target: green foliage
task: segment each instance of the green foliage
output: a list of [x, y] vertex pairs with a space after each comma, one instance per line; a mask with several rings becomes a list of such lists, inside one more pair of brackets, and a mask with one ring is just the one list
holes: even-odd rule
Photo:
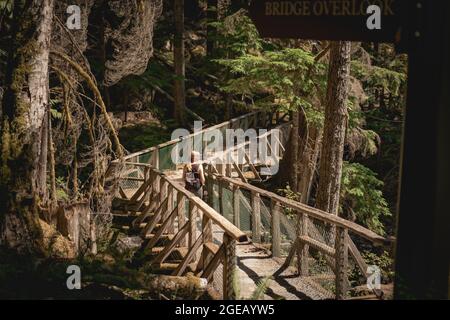
[[168, 130], [161, 126], [156, 124], [143, 124], [130, 127], [125, 127], [120, 130], [119, 135], [120, 140], [125, 149], [131, 152], [136, 152], [164, 142], [170, 140], [170, 134]]
[[391, 93], [395, 95], [400, 94], [400, 90], [406, 85], [406, 74], [394, 71], [389, 69], [376, 66], [369, 66], [358, 61], [352, 61], [351, 66], [351, 70], [354, 75], [366, 84], [366, 86], [373, 88], [383, 88], [387, 93]]
[[64, 178], [65, 177], [57, 177], [55, 183], [56, 181], [56, 196], [58, 200], [65, 200], [63, 201], [69, 200], [69, 196], [66, 191], [67, 184]]
[[371, 170], [359, 163], [354, 163], [344, 162], [341, 185], [341, 215], [348, 217], [360, 224], [381, 235], [385, 235], [385, 228], [382, 222], [382, 218], [392, 216], [387, 203], [383, 196], [381, 189], [383, 186], [383, 182], [377, 179], [376, 174]]
[[381, 275], [383, 283], [388, 283], [394, 281], [394, 272], [393, 268], [394, 260], [389, 252], [385, 251], [384, 250], [381, 254], [377, 254], [369, 251], [365, 251], [361, 253], [365, 262], [369, 265], [375, 265], [379, 267], [381, 271]]
[[[291, 200], [298, 201], [300, 200], [300, 194], [291, 189], [290, 185], [288, 183], [285, 188], [279, 189], [277, 191], [279, 194]], [[291, 219], [294, 219], [297, 215], [293, 209], [292, 208], [284, 207], [283, 210], [286, 216]]]
[[0, 18], [3, 13], [4, 10], [4, 14], [8, 15], [12, 14], [13, 9], [14, 1], [8, 0], [0, 0]]
[[309, 120], [319, 123], [323, 122], [323, 114], [313, 106], [313, 97], [318, 94], [317, 88], [324, 89], [326, 84], [325, 75], [326, 68], [324, 64], [315, 62], [314, 56], [310, 53], [301, 49], [286, 48], [278, 51], [266, 51], [259, 55], [246, 54], [235, 59], [220, 59], [215, 61], [228, 69], [233, 76], [222, 88], [224, 91], [240, 95], [253, 101], [255, 106], [267, 109], [275, 107], [282, 111], [292, 111], [303, 107]]
[[138, 93], [143, 90], [148, 90], [148, 86], [157, 86], [162, 88], [171, 89], [174, 76], [167, 66], [166, 66], [158, 60], [154, 59], [151, 59], [147, 68], [145, 72], [138, 76], [131, 76], [122, 81], [124, 87], [136, 93]]
[[[383, 250], [381, 253], [377, 253], [366, 250], [361, 252], [364, 261], [365, 261], [368, 266], [372, 265], [376, 266], [380, 268], [381, 274], [381, 283], [389, 283], [393, 282], [395, 273], [393, 268], [394, 264], [394, 260], [389, 252]], [[349, 279], [353, 286], [361, 284], [362, 279], [366, 279], [365, 278], [359, 267], [355, 265], [351, 270], [349, 274]]]
[[220, 21], [216, 21], [208, 24], [217, 31], [212, 35], [211, 39], [219, 44], [215, 54], [220, 57], [235, 57], [247, 54], [252, 52], [255, 53], [259, 52], [262, 48], [263, 44], [263, 40], [261, 39], [257, 30], [251, 19], [247, 16], [243, 10], [241, 10], [233, 14]]
[[220, 90], [241, 97], [243, 101], [251, 101], [255, 107], [267, 109], [276, 108], [281, 111], [297, 110], [303, 107], [309, 121], [319, 124], [323, 123], [323, 114], [314, 105], [313, 100], [317, 95], [318, 90], [323, 91], [326, 84], [326, 65], [315, 61], [314, 56], [309, 52], [299, 48], [282, 48], [260, 38], [256, 28], [243, 9], [226, 18], [221, 22], [216, 22], [212, 24], [217, 30], [216, 40], [219, 45], [213, 61], [216, 65], [216, 74], [221, 75], [218, 85]]

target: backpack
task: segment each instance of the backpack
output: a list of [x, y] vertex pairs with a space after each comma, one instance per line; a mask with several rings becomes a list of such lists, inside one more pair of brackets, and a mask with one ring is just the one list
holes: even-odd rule
[[198, 167], [199, 166], [193, 165], [191, 170], [187, 171], [186, 173], [185, 182], [185, 186], [187, 189], [196, 190], [200, 189], [201, 187], [200, 175], [199, 172]]

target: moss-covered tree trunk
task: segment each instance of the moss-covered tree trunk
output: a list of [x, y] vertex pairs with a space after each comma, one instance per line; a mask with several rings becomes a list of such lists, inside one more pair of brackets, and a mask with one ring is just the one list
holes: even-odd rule
[[185, 124], [185, 55], [184, 32], [184, 0], [174, 0], [174, 14], [175, 24], [174, 47], [174, 61], [175, 77], [176, 75], [174, 86], [174, 116], [178, 123], [182, 125]]
[[339, 206], [340, 187], [342, 172], [344, 147], [346, 130], [348, 116], [347, 107], [347, 101], [349, 90], [348, 80], [349, 78], [350, 56], [351, 42], [335, 42], [331, 44], [327, 91], [325, 107], [325, 117], [322, 148], [321, 153], [319, 171], [319, 182], [316, 203], [316, 207], [329, 213], [337, 215]]
[[38, 214], [47, 197], [46, 175], [47, 143], [46, 139], [48, 126], [49, 92], [48, 70], [50, 41], [53, 13], [53, 0], [33, 0], [29, 1], [14, 1], [14, 25], [12, 29], [12, 42], [9, 54], [7, 76], [7, 86], [2, 104], [1, 125], [0, 132], [1, 136], [0, 173], [0, 244], [21, 252], [36, 252], [40, 246], [42, 235], [38, 222]]

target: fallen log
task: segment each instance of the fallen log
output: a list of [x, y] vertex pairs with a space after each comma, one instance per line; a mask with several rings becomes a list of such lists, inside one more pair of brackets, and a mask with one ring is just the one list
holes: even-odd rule
[[158, 275], [149, 274], [151, 275], [145, 275], [137, 279], [142, 288], [149, 291], [151, 296], [158, 296], [162, 295], [167, 297], [170, 299], [197, 299], [207, 293], [208, 284], [206, 279], [196, 277], [191, 274], [182, 277], [178, 276]]

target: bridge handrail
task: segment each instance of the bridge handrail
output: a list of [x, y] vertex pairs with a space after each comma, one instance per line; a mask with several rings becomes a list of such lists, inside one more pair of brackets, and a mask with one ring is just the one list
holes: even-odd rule
[[[254, 236], [260, 236], [261, 226], [260, 208], [261, 204], [260, 197], [269, 198], [271, 202], [271, 249], [273, 257], [281, 257], [281, 226], [287, 222], [282, 210], [283, 206], [290, 209], [298, 215], [302, 222], [291, 232], [295, 233], [295, 240], [292, 244], [290, 253], [281, 269], [288, 267], [293, 256], [297, 254], [299, 273], [303, 276], [308, 275], [308, 246], [313, 247], [335, 261], [331, 263], [336, 279], [336, 298], [345, 297], [348, 278], [346, 269], [348, 252], [352, 254], [364, 275], [367, 268], [359, 252], [348, 233], [352, 232], [378, 246], [389, 245], [393, 240], [381, 236], [370, 230], [355, 223], [339, 217], [241, 181], [213, 171], [211, 165], [207, 173], [207, 182], [208, 194], [214, 194], [212, 181], [219, 183], [219, 198], [221, 186], [230, 185], [233, 193], [233, 220], [238, 222], [236, 226], [205, 202], [187, 190], [178, 182], [169, 178], [159, 167], [158, 152], [153, 152], [180, 142], [182, 139], [175, 139], [125, 157], [124, 166], [132, 166], [131, 171], [124, 171], [126, 176], [121, 179], [142, 183], [138, 190], [130, 200], [121, 189], [122, 196], [131, 202], [138, 202], [140, 207], [148, 200], [151, 205], [144, 206], [146, 213], [136, 218], [138, 226], [153, 211], [153, 216], [141, 234], [145, 235], [150, 234], [160, 219], [163, 224], [160, 230], [154, 236], [147, 246], [148, 249], [154, 245], [164, 230], [172, 228], [171, 222], [178, 213], [178, 233], [167, 248], [155, 258], [155, 263], [162, 263], [169, 253], [176, 245], [180, 245], [181, 238], [187, 234], [189, 252], [180, 264], [174, 274], [179, 275], [183, 273], [190, 261], [196, 261], [196, 251], [203, 246], [202, 257], [199, 262], [204, 270], [199, 274], [209, 279], [221, 262], [224, 272], [222, 276], [223, 280], [224, 297], [233, 297], [233, 269], [235, 265], [235, 243], [248, 241], [247, 234], [239, 228], [239, 189], [251, 192], [252, 240], [258, 242]], [[183, 139], [188, 139], [218, 128], [234, 128], [234, 123], [244, 128], [250, 127], [252, 119], [254, 127], [258, 126], [259, 114], [267, 114], [263, 111], [256, 111], [189, 135]], [[335, 227], [335, 241], [332, 245], [308, 235], [308, 228], [315, 229], [314, 223], [308, 221], [314, 219]], [[225, 232], [220, 247], [214, 248], [212, 233], [212, 222]], [[196, 220], [200, 211], [202, 221], [201, 234], [197, 236]], [[185, 224], [184, 200], [189, 204], [189, 216]], [[150, 162], [138, 156], [152, 152]], [[246, 146], [247, 142], [231, 148], [225, 152]], [[175, 192], [177, 196], [177, 206], [173, 209], [173, 199]], [[263, 115], [263, 126], [272, 121]], [[222, 198], [220, 198], [220, 211], [222, 212]], [[119, 163], [113, 160], [112, 167]], [[136, 177], [133, 172], [140, 172]], [[250, 120], [242, 123], [242, 119]]]
[[224, 217], [218, 213], [206, 203], [201, 199], [178, 183], [170, 179], [161, 171], [154, 168], [149, 164], [126, 162], [125, 161], [125, 165], [130, 165], [138, 167], [138, 166], [148, 168], [152, 172], [156, 174], [171, 186], [178, 192], [182, 193], [190, 201], [191, 201], [205, 214], [216, 224], [222, 228], [224, 232], [228, 234], [231, 237], [239, 242], [247, 242], [248, 238], [246, 234], [239, 229], [233, 224]]
[[[141, 214], [132, 222], [133, 228], [142, 228], [140, 235], [145, 239], [150, 235], [149, 241], [145, 246], [145, 252], [151, 251], [162, 237], [164, 232], [175, 232], [174, 220], [178, 221], [178, 227], [174, 235], [159, 253], [151, 260], [151, 264], [162, 266], [171, 253], [177, 246], [188, 248], [187, 252], [172, 274], [178, 276], [184, 274], [188, 267], [194, 265], [194, 273], [213, 282], [215, 272], [219, 270], [223, 286], [223, 299], [235, 299], [235, 291], [233, 286], [236, 257], [236, 243], [249, 241], [247, 235], [194, 194], [187, 190], [182, 185], [171, 179], [163, 172], [146, 163], [125, 162], [123, 167], [131, 167], [131, 170], [124, 170], [119, 177], [122, 180], [127, 180], [139, 183], [139, 186], [130, 198], [119, 185], [119, 192], [127, 205], [141, 209]], [[214, 239], [213, 225], [217, 226], [223, 233], [222, 239]], [[198, 217], [202, 221], [199, 229]], [[201, 255], [198, 259], [198, 252], [201, 248]], [[186, 203], [188, 207], [188, 211], [186, 216]], [[221, 263], [223, 269], [218, 269]], [[176, 196], [176, 205], [173, 203]], [[215, 240], [219, 240], [219, 246]], [[160, 228], [156, 228], [159, 223]]]
[[317, 219], [346, 229], [370, 241], [375, 245], [385, 245], [390, 243], [392, 240], [381, 236], [370, 230], [351, 221], [342, 218], [293, 200], [286, 198], [274, 193], [243, 182], [239, 180], [216, 174], [213, 174], [213, 178], [217, 179], [246, 190], [257, 193], [262, 196], [272, 199], [279, 203], [295, 210], [294, 212], [306, 214], [309, 216]]
[[[176, 144], [183, 140], [193, 138], [198, 135], [200, 135], [212, 130], [230, 126], [234, 123], [241, 120], [257, 116], [261, 114], [265, 114], [265, 111], [258, 110], [232, 119], [204, 129], [200, 131], [190, 134], [183, 138], [174, 139], [157, 145], [125, 156], [122, 160], [126, 161], [134, 157], [140, 156], [160, 149], [166, 147]], [[113, 163], [120, 160], [114, 160]]]

